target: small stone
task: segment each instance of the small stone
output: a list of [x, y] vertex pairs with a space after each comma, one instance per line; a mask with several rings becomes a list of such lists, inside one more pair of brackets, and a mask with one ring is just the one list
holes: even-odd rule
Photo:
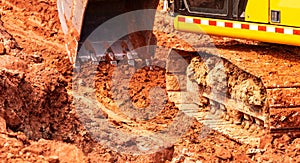
[[42, 154], [43, 150], [38, 148], [34, 148], [28, 146], [28, 147], [23, 148], [21, 151], [21, 152], [25, 153], [29, 153], [33, 154], [40, 155]]
[[0, 45], [0, 55], [4, 55], [6, 52], [6, 50], [3, 44], [1, 42]]
[[233, 162], [252, 162], [254, 161], [250, 159], [249, 156], [248, 156], [244, 153], [238, 153], [240, 152], [234, 154], [234, 158]]
[[226, 160], [231, 159], [232, 155], [231, 155], [230, 151], [229, 151], [226, 149], [222, 147], [218, 147], [215, 152], [217, 157], [221, 159]]
[[8, 153], [7, 155], [7, 159], [11, 159], [14, 155], [12, 153]]
[[260, 153], [260, 154], [265, 152], [265, 149], [249, 148], [251, 149], [248, 149], [246, 153], [247, 155], [251, 155]]
[[51, 156], [46, 160], [50, 163], [59, 163], [59, 157], [57, 156]]
[[274, 146], [278, 149], [285, 149], [286, 146], [288, 146], [289, 142], [290, 144], [291, 138], [286, 134], [283, 135], [283, 136], [274, 140]]
[[19, 117], [15, 112], [16, 111], [11, 110], [7, 110], [5, 113], [6, 122], [7, 126], [12, 127], [16, 127], [16, 128], [22, 124], [22, 121]]
[[6, 122], [1, 116], [0, 118], [0, 132], [4, 132], [3, 133], [7, 131], [6, 128]]

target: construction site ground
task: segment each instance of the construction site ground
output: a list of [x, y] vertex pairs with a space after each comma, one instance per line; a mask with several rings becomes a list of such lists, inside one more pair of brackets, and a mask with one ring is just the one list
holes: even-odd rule
[[[69, 61], [64, 42], [64, 36], [59, 23], [55, 0], [1, 0], [0, 5], [0, 100], [0, 162], [49, 162], [53, 163], [64, 162], [175, 162], [283, 162], [300, 162], [300, 138], [290, 138], [287, 134], [276, 138], [266, 134], [262, 136], [259, 146], [255, 148], [246, 144], [242, 144], [220, 133], [213, 130], [199, 122], [195, 118], [191, 118], [191, 125], [187, 130], [175, 143], [153, 153], [138, 155], [118, 152], [96, 140], [87, 130], [83, 123], [86, 119], [80, 117], [73, 103], [74, 97], [72, 89], [73, 68]], [[287, 79], [299, 84], [299, 72], [300, 52], [299, 48], [289, 46], [266, 44], [250, 41], [219, 37], [210, 37], [221, 56], [229, 60], [240, 67], [251, 64], [257, 64], [257, 69], [274, 68], [270, 70], [256, 72], [258, 76], [268, 76], [262, 73], [269, 73], [267, 81], [279, 81], [283, 82]], [[167, 125], [172, 123], [172, 119], [180, 111], [173, 102], [167, 99], [164, 109], [155, 117], [147, 121], [140, 121], [134, 118], [129, 120], [118, 114], [109, 114], [116, 111], [112, 103], [110, 85], [112, 73], [115, 67], [108, 64], [102, 63], [97, 68], [95, 84], [97, 100], [107, 108], [112, 108], [101, 114], [117, 128], [125, 132], [154, 132], [162, 129]], [[151, 70], [146, 67], [138, 70], [131, 80], [129, 93], [136, 106], [145, 106], [149, 103], [148, 92], [153, 87], [166, 88], [165, 68], [155, 67]], [[157, 45], [168, 47], [176, 47], [184, 51], [190, 51], [191, 47], [181, 42], [174, 41], [175, 34], [156, 32]], [[271, 73], [282, 73], [282, 78], [274, 80]], [[278, 71], [280, 62], [284, 62], [287, 66], [282, 70]], [[268, 61], [270, 66], [260, 66]], [[268, 82], [271, 87], [273, 82]]]

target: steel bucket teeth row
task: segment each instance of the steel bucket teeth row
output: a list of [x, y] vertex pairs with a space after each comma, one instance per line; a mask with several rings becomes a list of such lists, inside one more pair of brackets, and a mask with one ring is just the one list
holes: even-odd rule
[[[117, 65], [119, 61], [126, 60], [128, 65], [135, 66], [135, 60], [139, 59], [137, 52], [134, 50], [132, 44], [127, 40], [119, 40], [115, 42], [105, 41], [98, 41], [92, 42], [88, 40], [87, 40], [82, 44], [81, 48], [78, 53], [77, 60], [77, 65], [81, 65], [79, 64], [83, 62], [91, 61], [96, 64], [100, 62], [107, 62], [113, 65]], [[151, 64], [150, 60], [146, 60], [146, 64], [149, 65]], [[76, 68], [76, 63], [75, 66]]]

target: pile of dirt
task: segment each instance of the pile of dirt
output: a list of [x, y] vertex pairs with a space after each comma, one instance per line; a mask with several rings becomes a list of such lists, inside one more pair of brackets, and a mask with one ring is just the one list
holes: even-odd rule
[[13, 39], [18, 43], [18, 49], [22, 49], [22, 53], [11, 53], [9, 54], [24, 60], [29, 63], [44, 63], [46, 67], [50, 67], [55, 69], [65, 77], [70, 82], [72, 74], [72, 66], [69, 61], [65, 48], [64, 43], [64, 36], [60, 26], [56, 4], [56, 0], [45, 1], [35, 0], [18, 1], [16, 0], [8, 0], [4, 1], [1, 1], [1, 19], [4, 23], [2, 28], [6, 30], [9, 33], [13, 35]]
[[[7, 51], [6, 55], [1, 55], [0, 74], [0, 88], [1, 92], [0, 99], [1, 143], [1, 160], [12, 161], [29, 161], [40, 160], [56, 162], [68, 159], [69, 161], [74, 160], [75, 156], [83, 156], [83, 152], [73, 145], [68, 145], [65, 143], [53, 141], [48, 141], [51, 140], [63, 141], [67, 142], [75, 138], [76, 130], [80, 130], [80, 123], [76, 120], [75, 115], [70, 114], [70, 99], [66, 88], [68, 84], [66, 80], [61, 75], [58, 71], [43, 64], [31, 64], [18, 57], [13, 57], [20, 54], [21, 50], [10, 50], [6, 46]], [[8, 42], [15, 39], [10, 38], [5, 38], [4, 42]], [[70, 151], [77, 151], [76, 154]], [[61, 153], [62, 149], [66, 153]], [[67, 151], [71, 154], [70, 156]], [[62, 156], [64, 154], [67, 156]]]
[[[119, 67], [115, 67], [105, 63], [101, 63], [98, 68], [98, 72], [96, 75], [96, 82], [97, 96], [99, 100], [103, 104], [112, 109], [116, 111], [122, 108], [127, 108], [121, 111], [128, 113], [134, 111], [136, 112], [136, 115], [131, 115], [131, 119], [136, 120], [153, 120], [158, 118], [160, 121], [164, 121], [168, 119], [172, 119], [178, 110], [167, 98], [166, 92], [165, 71], [163, 68], [154, 66], [152, 71], [149, 67], [144, 67], [135, 69], [128, 65], [123, 65]], [[158, 98], [156, 99], [153, 95], [148, 96], [152, 92]], [[154, 109], [152, 108], [156, 108], [159, 110], [150, 110], [146, 108]], [[157, 115], [150, 115], [152, 111]], [[138, 117], [140, 116], [145, 118], [139, 119]], [[164, 124], [166, 123], [160, 122], [159, 124]], [[162, 117], [158, 116], [163, 113]], [[160, 105], [163, 108], [159, 108]], [[150, 118], [154, 116], [154, 119]]]
[[19, 47], [14, 38], [1, 26], [2, 31], [1, 40], [5, 46], [6, 55], [1, 55], [1, 85], [0, 87], [3, 94], [1, 94], [1, 114], [7, 122], [6, 126], [14, 131], [22, 131], [31, 139], [61, 137], [65, 134], [57, 134], [56, 131], [66, 126], [59, 125], [59, 122], [63, 122], [67, 120], [62, 116], [64, 112], [68, 111], [70, 101], [66, 88], [68, 84], [64, 77], [56, 70], [45, 65], [37, 63], [31, 64], [26, 60], [22, 60], [24, 59], [16, 56], [21, 55], [26, 55]]
[[254, 161], [259, 162], [296, 162], [299, 160], [300, 156], [300, 148], [299, 143], [300, 139], [298, 138], [294, 139], [286, 135], [284, 135], [279, 138], [271, 138], [270, 136], [266, 136], [263, 138], [264, 142], [261, 147], [264, 147], [264, 151], [256, 154], [257, 155], [250, 156]]
[[76, 162], [80, 163], [85, 161], [85, 157], [82, 151], [74, 145], [69, 144], [58, 141], [41, 139], [38, 141], [32, 141], [28, 139], [23, 133], [19, 132], [18, 133], [0, 134], [0, 157], [2, 161], [7, 162], [21, 162], [25, 161], [32, 162], [41, 161], [53, 163], [58, 162]]

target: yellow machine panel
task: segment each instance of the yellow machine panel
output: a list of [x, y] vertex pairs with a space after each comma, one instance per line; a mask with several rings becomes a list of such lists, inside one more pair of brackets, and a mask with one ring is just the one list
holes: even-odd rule
[[265, 42], [275, 43], [291, 45], [300, 46], [300, 28], [295, 28], [276, 25], [270, 25], [264, 24], [243, 22], [226, 20], [215, 19], [207, 18], [203, 18], [188, 16], [179, 15], [175, 18], [174, 23], [175, 29], [182, 31], [198, 33], [205, 33], [211, 35], [223, 36], [237, 38], [247, 39], [251, 40], [255, 40]]
[[300, 27], [300, 17], [299, 19], [300, 13], [300, 1], [298, 0], [270, 0], [270, 12], [275, 11], [279, 11], [280, 13], [280, 20], [278, 23], [270, 21], [271, 24], [277, 24], [289, 26]]
[[[247, 4], [246, 10], [245, 13], [245, 19], [246, 21], [255, 22], [265, 23], [269, 23], [269, 0], [253, 0], [249, 0]], [[277, 0], [279, 1], [281, 0]], [[270, 0], [271, 1], [273, 0]]]

